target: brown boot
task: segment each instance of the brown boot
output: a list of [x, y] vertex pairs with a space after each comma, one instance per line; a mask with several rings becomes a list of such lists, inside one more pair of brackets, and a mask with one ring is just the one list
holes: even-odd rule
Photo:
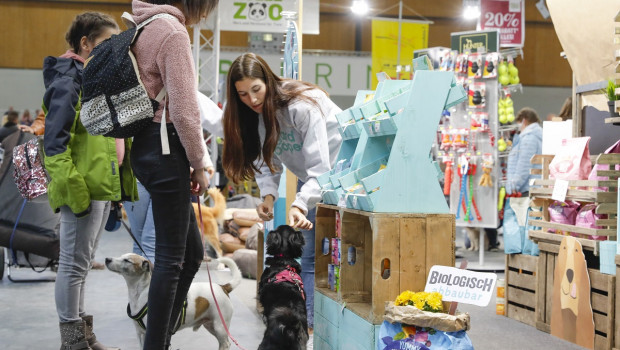
[[86, 315], [82, 316], [85, 326], [85, 336], [88, 342], [88, 344], [92, 350], [121, 350], [117, 347], [107, 347], [98, 342], [95, 335], [93, 331], [93, 315]]
[[61, 341], [61, 345], [60, 350], [92, 350], [89, 345], [86, 339], [84, 330], [85, 328], [83, 321], [76, 321], [78, 322], [59, 323], [60, 329]]

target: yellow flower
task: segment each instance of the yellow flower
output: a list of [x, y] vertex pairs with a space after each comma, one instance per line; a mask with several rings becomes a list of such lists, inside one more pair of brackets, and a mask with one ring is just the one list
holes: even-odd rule
[[421, 310], [436, 312], [443, 312], [442, 295], [436, 292], [429, 293], [425, 292], [421, 292], [415, 293], [408, 290], [403, 292], [396, 298], [395, 303], [396, 306], [412, 305]]

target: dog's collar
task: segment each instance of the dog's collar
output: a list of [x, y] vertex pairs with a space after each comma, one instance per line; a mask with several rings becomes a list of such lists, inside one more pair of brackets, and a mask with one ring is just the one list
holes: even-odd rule
[[303, 282], [297, 271], [293, 266], [287, 265], [285, 270], [280, 271], [280, 272], [267, 281], [270, 283], [276, 283], [287, 282], [295, 284], [298, 288], [304, 300], [306, 299], [305, 295]]
[[[144, 318], [147, 314], [148, 310], [148, 302], [140, 310], [137, 314], [133, 315], [131, 313], [131, 309], [129, 303], [127, 306], [127, 315], [132, 319], [137, 322], [142, 329], [146, 330], [146, 326], [144, 322]], [[185, 299], [181, 312], [180, 316], [178, 319], [172, 332], [173, 334], [184, 324], [186, 319], [187, 299]]]

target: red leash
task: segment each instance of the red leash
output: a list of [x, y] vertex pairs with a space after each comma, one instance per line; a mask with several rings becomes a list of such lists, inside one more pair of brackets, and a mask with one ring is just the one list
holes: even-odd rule
[[[245, 350], [230, 333], [228, 328], [223, 317], [221, 310], [213, 289], [209, 266], [207, 261], [207, 270], [209, 278], [211, 292], [217, 308], [220, 319], [228, 335], [228, 336], [237, 347], [243, 350]], [[203, 252], [205, 247], [203, 227], [200, 198], [201, 197], [197, 196], [198, 208], [199, 215], [200, 219], [200, 225], [201, 239], [203, 246]]]

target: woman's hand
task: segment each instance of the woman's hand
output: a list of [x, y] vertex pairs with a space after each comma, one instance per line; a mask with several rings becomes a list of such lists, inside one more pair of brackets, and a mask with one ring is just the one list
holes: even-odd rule
[[313, 225], [311, 221], [309, 221], [300, 209], [296, 207], [291, 207], [289, 211], [289, 225], [295, 228], [303, 229], [304, 230], [308, 230], [312, 229]]
[[211, 166], [210, 167], [206, 167], [204, 170], [207, 172], [209, 180], [211, 180], [213, 177], [215, 173], [215, 169]]
[[199, 196], [203, 195], [209, 185], [209, 181], [207, 177], [203, 168], [198, 169], [193, 169], [191, 173], [190, 182], [190, 191], [192, 195]]
[[34, 130], [29, 126], [25, 125], [17, 125], [20, 130], [24, 132], [34, 134]]
[[256, 209], [259, 217], [264, 221], [269, 221], [273, 219], [274, 217], [273, 211], [274, 203], [274, 197], [271, 195], [267, 195], [262, 203], [258, 205]]

